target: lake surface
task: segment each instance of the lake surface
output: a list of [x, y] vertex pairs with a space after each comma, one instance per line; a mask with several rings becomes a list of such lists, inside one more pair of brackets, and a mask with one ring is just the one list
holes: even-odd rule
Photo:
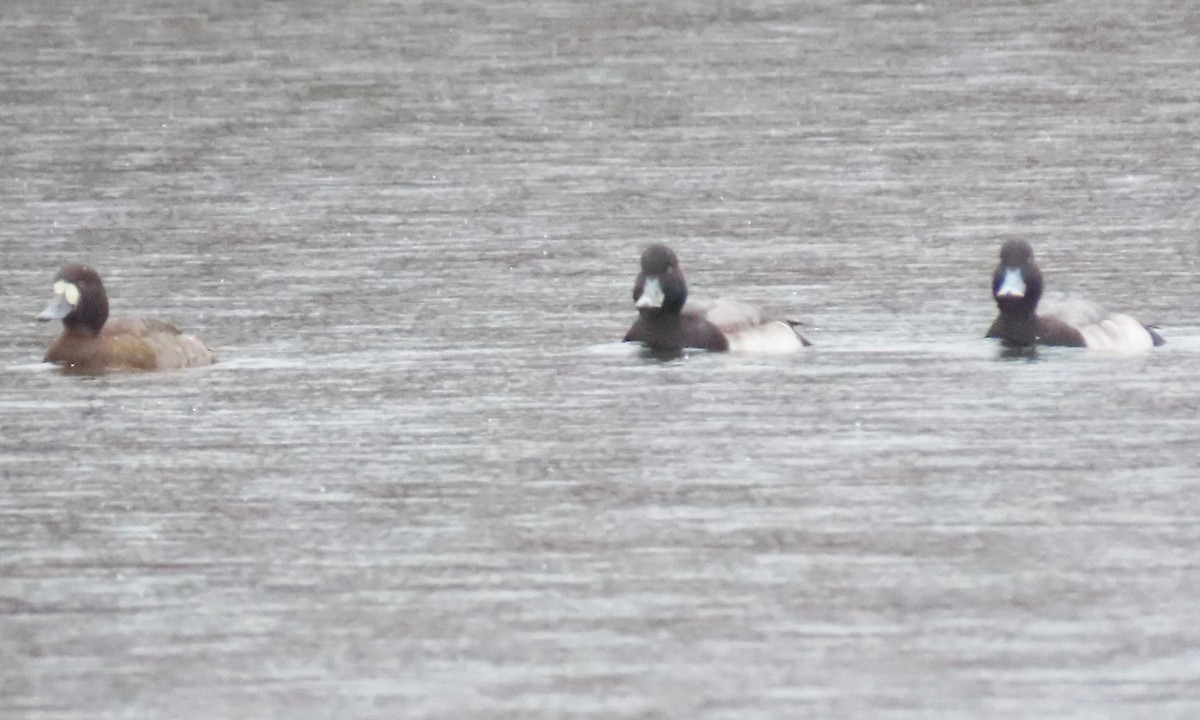
[[[99, 4], [8, 2], [0, 15], [0, 717], [46, 720], [125, 718], [997, 718], [1196, 717], [1200, 709], [1200, 315], [1195, 298], [1200, 241], [1200, 15], [1192, 3], [905, 3], [659, 2], [259, 3], [131, 1]], [[815, 347], [783, 359], [692, 354], [671, 363], [642, 358], [617, 342], [634, 318], [630, 293], [642, 247], [659, 240], [680, 253], [694, 296], [730, 295], [804, 318]], [[180, 373], [66, 377], [38, 363], [58, 328], [33, 322], [63, 261], [87, 261], [103, 273], [115, 313], [165, 316], [219, 348], [219, 365]], [[994, 314], [988, 286], [1001, 241], [1013, 236], [1033, 242], [1049, 288], [1080, 293], [1159, 325], [1169, 344], [1134, 359], [1056, 348], [1031, 359], [1006, 359], [982, 336]]]

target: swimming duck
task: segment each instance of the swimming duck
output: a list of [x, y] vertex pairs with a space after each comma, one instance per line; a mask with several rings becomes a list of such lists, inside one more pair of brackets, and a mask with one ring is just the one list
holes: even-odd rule
[[811, 344], [796, 331], [794, 322], [785, 320], [768, 320], [758, 308], [735, 300], [721, 299], [706, 304], [688, 303], [688, 290], [677, 256], [664, 244], [654, 244], [645, 249], [640, 259], [640, 270], [633, 289], [634, 304], [640, 315], [624, 337], [624, 342], [638, 342], [657, 352], [677, 352], [689, 348], [721, 352], [773, 354], [789, 353]]
[[63, 332], [46, 353], [44, 361], [58, 364], [74, 372], [94, 374], [112, 370], [165, 370], [212, 364], [216, 360], [213, 351], [197, 338], [183, 333], [174, 326], [160, 320], [137, 318], [121, 318], [108, 322], [109, 308], [107, 296], [100, 276], [92, 268], [77, 264], [67, 264], [60, 269], [53, 284], [54, 296], [44, 311], [36, 316], [43, 321], [58, 319], [63, 322]]
[[993, 274], [992, 288], [999, 314], [987, 332], [987, 337], [1000, 339], [1005, 346], [1018, 347], [1039, 345], [1085, 347], [1129, 354], [1144, 352], [1166, 342], [1155, 330], [1127, 315], [1110, 313], [1098, 304], [1080, 299], [1056, 299], [1042, 303], [1042, 313], [1037, 312], [1043, 291], [1041, 272], [1034, 260], [1032, 247], [1024, 240], [1015, 239], [1005, 242], [1001, 249], [999, 262]]

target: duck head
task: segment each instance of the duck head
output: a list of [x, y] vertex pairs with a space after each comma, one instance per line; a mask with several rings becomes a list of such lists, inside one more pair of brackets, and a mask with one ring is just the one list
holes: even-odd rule
[[86, 328], [98, 333], [106, 321], [109, 313], [108, 301], [103, 284], [97, 272], [89, 267], [77, 264], [68, 264], [60, 268], [52, 286], [54, 294], [50, 302], [44, 310], [36, 316], [38, 320], [46, 321], [58, 319], [68, 328], [78, 327]]
[[687, 297], [687, 286], [676, 255], [670, 248], [661, 244], [655, 244], [648, 247], [642, 254], [640, 263], [641, 268], [633, 289], [634, 306], [642, 313], [679, 313], [685, 304]]
[[1013, 316], [1033, 316], [1042, 293], [1042, 279], [1040, 270], [1034, 261], [1032, 247], [1025, 240], [1015, 239], [1004, 242], [1000, 254], [1000, 261], [993, 274], [992, 286], [993, 296], [1001, 313]]

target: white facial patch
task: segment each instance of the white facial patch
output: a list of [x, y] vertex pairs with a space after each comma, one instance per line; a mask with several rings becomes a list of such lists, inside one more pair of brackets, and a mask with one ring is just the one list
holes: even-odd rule
[[1018, 268], [1010, 268], [1005, 271], [1004, 279], [996, 292], [996, 297], [1013, 297], [1020, 298], [1024, 297], [1026, 291], [1026, 287], [1021, 270]]
[[661, 308], [665, 299], [660, 283], [657, 277], [649, 277], [644, 281], [642, 292], [639, 297], [635, 300], [635, 307], [640, 309], [645, 308]]
[[53, 285], [53, 291], [58, 296], [62, 296], [68, 304], [75, 308], [78, 305], [81, 294], [77, 286], [73, 283], [63, 280], [58, 280]]

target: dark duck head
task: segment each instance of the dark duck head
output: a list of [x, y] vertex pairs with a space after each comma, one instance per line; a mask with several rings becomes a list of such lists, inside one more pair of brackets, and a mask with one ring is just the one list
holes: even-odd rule
[[47, 307], [36, 317], [41, 321], [61, 320], [65, 328], [73, 330], [84, 330], [99, 334], [108, 318], [109, 309], [107, 296], [98, 272], [89, 267], [77, 264], [63, 265], [56, 276], [52, 287], [54, 295]]
[[676, 255], [670, 248], [661, 244], [650, 245], [643, 253], [640, 262], [641, 268], [633, 289], [634, 306], [643, 314], [679, 314], [687, 300], [687, 287]]
[[1041, 272], [1034, 261], [1032, 247], [1024, 240], [1014, 239], [1006, 242], [1001, 248], [1000, 261], [994, 272], [992, 282], [993, 297], [1002, 316], [1014, 319], [1033, 318], [1043, 290]]

